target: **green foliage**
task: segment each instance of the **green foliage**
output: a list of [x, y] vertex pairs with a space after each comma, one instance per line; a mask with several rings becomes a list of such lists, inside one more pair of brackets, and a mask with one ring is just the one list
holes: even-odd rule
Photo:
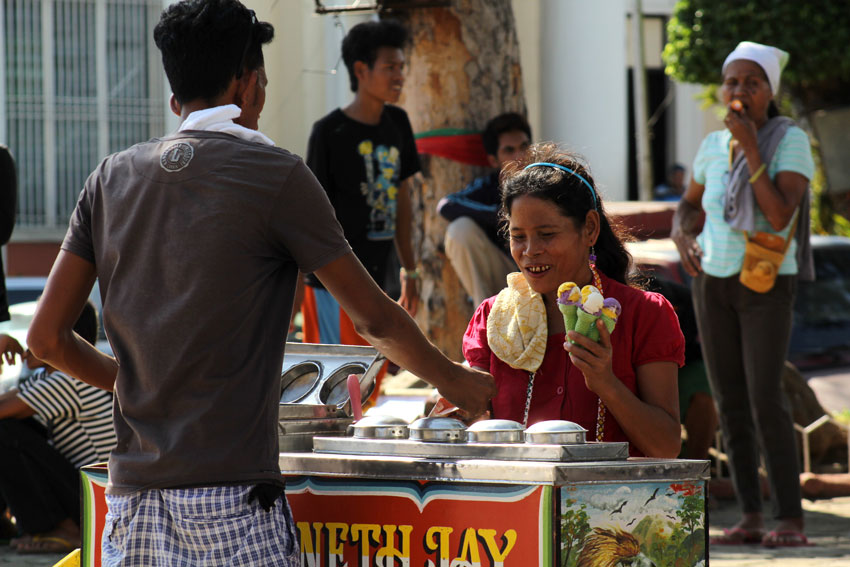
[[790, 53], [791, 57], [782, 79], [785, 84], [803, 89], [818, 83], [850, 80], [850, 0], [715, 0], [678, 0], [667, 29], [668, 40], [663, 53], [667, 74], [680, 81], [705, 84], [718, 83], [722, 64], [729, 52], [743, 39], [777, 46]]
[[840, 423], [846, 425], [850, 425], [850, 409], [845, 409], [838, 411], [832, 412], [833, 418]]
[[[675, 513], [677, 521], [670, 521], [667, 515], [664, 521], [658, 516], [653, 524], [652, 528], [643, 538], [643, 551], [659, 567], [690, 567], [703, 558], [705, 553], [704, 524], [704, 488], [702, 484], [688, 482], [679, 484], [674, 483], [669, 486], [677, 495], [679, 505]], [[670, 531], [665, 530], [665, 525]]]
[[586, 512], [587, 505], [583, 503], [578, 507], [573, 506], [578, 502], [574, 499], [567, 499], [565, 502], [566, 507], [561, 516], [561, 554], [563, 567], [573, 567], [577, 559], [581, 545], [585, 538], [591, 530], [588, 514]]

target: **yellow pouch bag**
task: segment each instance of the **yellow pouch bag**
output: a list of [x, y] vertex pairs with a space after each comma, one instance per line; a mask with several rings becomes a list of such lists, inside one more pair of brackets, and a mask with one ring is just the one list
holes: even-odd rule
[[742, 285], [758, 293], [766, 293], [773, 288], [781, 265], [790, 242], [793, 237], [796, 226], [796, 213], [792, 221], [792, 227], [786, 240], [779, 235], [763, 232], [745, 233], [747, 239], [745, 247], [744, 258], [739, 278]]

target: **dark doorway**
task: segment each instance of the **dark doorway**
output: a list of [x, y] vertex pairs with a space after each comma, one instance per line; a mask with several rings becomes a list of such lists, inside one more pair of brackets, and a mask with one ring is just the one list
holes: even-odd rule
[[[652, 187], [665, 180], [668, 165], [668, 140], [669, 124], [672, 119], [670, 107], [662, 108], [662, 105], [669, 104], [665, 100], [668, 90], [673, 87], [662, 69], [646, 69], [648, 108], [647, 117], [652, 118], [655, 114], [656, 120], [653, 127], [650, 131], [650, 143], [652, 155]], [[628, 102], [628, 200], [638, 200], [636, 140], [635, 114], [634, 109], [633, 68], [627, 70]]]

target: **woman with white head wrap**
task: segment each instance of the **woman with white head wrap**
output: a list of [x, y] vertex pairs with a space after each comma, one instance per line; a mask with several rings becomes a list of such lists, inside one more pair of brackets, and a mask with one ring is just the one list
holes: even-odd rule
[[[744, 41], [723, 62], [720, 94], [727, 110], [724, 122], [726, 129], [708, 134], [698, 151], [693, 168], [693, 177], [678, 207], [672, 232], [686, 270], [694, 277], [693, 296], [705, 362], [719, 413], [742, 519], [712, 543], [721, 544], [760, 543], [767, 546], [805, 545], [799, 481], [798, 460], [793, 422], [779, 382], [789, 342], [796, 277], [814, 278], [808, 241], [809, 184], [814, 168], [808, 136], [789, 119], [779, 115], [774, 99], [789, 54], [775, 47]], [[748, 233], [763, 232], [780, 241], [790, 240], [773, 287], [758, 293], [739, 281]], [[767, 533], [763, 516], [759, 476], [760, 448], [766, 464], [778, 525]], [[699, 232], [700, 213], [705, 212], [705, 224]], [[790, 236], [793, 224], [797, 240]]]

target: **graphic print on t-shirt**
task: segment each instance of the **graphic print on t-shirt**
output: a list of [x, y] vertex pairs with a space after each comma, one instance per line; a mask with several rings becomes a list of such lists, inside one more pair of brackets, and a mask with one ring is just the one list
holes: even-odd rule
[[394, 146], [379, 145], [374, 147], [372, 141], [367, 139], [361, 142], [358, 147], [358, 151], [363, 158], [366, 172], [366, 181], [361, 182], [361, 192], [365, 197], [367, 203], [371, 209], [367, 226], [367, 239], [372, 240], [388, 240], [394, 238], [395, 232], [397, 186], [400, 168], [399, 149]]

